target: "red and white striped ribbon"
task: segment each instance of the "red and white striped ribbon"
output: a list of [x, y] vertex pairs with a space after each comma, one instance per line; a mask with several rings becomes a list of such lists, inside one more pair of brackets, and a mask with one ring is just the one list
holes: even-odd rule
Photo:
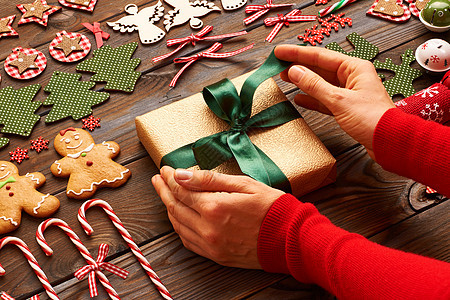
[[292, 11], [285, 15], [280, 14], [276, 17], [272, 17], [264, 19], [264, 24], [267, 26], [271, 26], [276, 25], [268, 36], [265, 41], [272, 42], [275, 37], [284, 25], [289, 26], [289, 22], [293, 22], [312, 21], [316, 20], [317, 17], [314, 15], [301, 15], [301, 11], [297, 9], [292, 10]]
[[230, 57], [236, 55], [253, 48], [254, 43], [240, 49], [231, 52], [215, 53], [224, 46], [220, 43], [217, 42], [211, 47], [205, 51], [190, 57], [182, 57], [174, 59], [174, 63], [186, 63], [175, 76], [170, 83], [170, 87], [175, 87], [176, 83], [178, 79], [185, 70], [192, 64], [198, 60], [202, 58], [225, 58]]
[[[46, 241], [43, 232], [49, 227], [53, 225], [58, 227], [63, 230], [85, 259], [88, 264], [93, 265], [97, 264], [86, 247], [84, 245], [74, 231], [69, 227], [67, 223], [60, 219], [55, 218], [51, 218], [41, 223], [38, 228], [36, 234], [36, 239], [38, 243], [46, 254], [47, 256], [51, 256], [53, 253], [53, 251]], [[105, 275], [98, 269], [94, 271], [97, 276], [100, 282], [103, 286], [112, 300], [119, 300], [120, 298], [116, 291], [114, 289]]]
[[213, 26], [206, 26], [200, 31], [196, 34], [192, 34], [189, 36], [181, 38], [167, 40], [167, 46], [170, 47], [179, 44], [179, 46], [173, 51], [169, 53], [159, 56], [152, 58], [152, 61], [156, 63], [169, 57], [181, 50], [181, 49], [191, 42], [194, 47], [197, 41], [206, 41], [219, 40], [232, 37], [240, 36], [244, 35], [248, 33], [247, 31], [243, 31], [226, 34], [219, 35], [215, 36], [204, 37], [205, 35], [213, 30]]
[[432, 188], [428, 186], [426, 188], [426, 193], [429, 194], [437, 194], [438, 192]]
[[[5, 292], [1, 292], [0, 299], [3, 300], [14, 300], [16, 299], [10, 296], [10, 295]], [[28, 299], [31, 300], [40, 300], [40, 299], [39, 295], [35, 295]]]
[[250, 16], [244, 19], [244, 25], [248, 25], [256, 20], [268, 12], [269, 12], [269, 10], [277, 8], [290, 7], [294, 5], [293, 3], [287, 4], [273, 4], [273, 0], [267, 0], [267, 4], [265, 5], [250, 5], [246, 6], [245, 10], [246, 14], [255, 13]]
[[[0, 239], [0, 250], [7, 244], [13, 244], [17, 246], [23, 253], [26, 258], [27, 258], [28, 262], [37, 276], [39, 280], [42, 284], [44, 288], [50, 299], [55, 300], [59, 300], [59, 299], [55, 291], [51, 285], [47, 277], [28, 247], [25, 242], [20, 239], [15, 237], [8, 236]], [[1, 276], [5, 274], [5, 271], [0, 264], [0, 274]], [[34, 295], [31, 299], [35, 300], [39, 299], [39, 295]], [[12, 298], [4, 298], [4, 291], [1, 295], [2, 299], [14, 299]], [[5, 297], [11, 297], [7, 293]], [[32, 298], [36, 296], [38, 298]]]
[[94, 297], [98, 295], [97, 287], [95, 277], [96, 272], [100, 267], [104, 270], [108, 271], [124, 279], [128, 276], [129, 272], [119, 267], [108, 262], [104, 262], [105, 257], [106, 258], [109, 251], [109, 245], [104, 243], [99, 245], [99, 249], [97, 259], [95, 265], [89, 264], [82, 267], [73, 274], [78, 280], [82, 280], [89, 272], [89, 280], [88, 278], [90, 292], [90, 296]]
[[106, 202], [102, 200], [98, 199], [93, 199], [85, 202], [80, 208], [78, 214], [78, 219], [87, 235], [92, 235], [93, 231], [94, 231], [87, 221], [86, 216], [86, 212], [90, 207], [97, 206], [101, 207], [108, 215], [108, 216], [134, 254], [152, 282], [153, 282], [163, 298], [167, 300], [173, 300], [169, 292], [153, 269], [150, 264], [141, 251], [137, 245], [133, 240], [131, 236], [115, 213], [110, 205]]
[[83, 26], [89, 30], [94, 34], [96, 40], [97, 48], [99, 48], [103, 46], [103, 39], [105, 40], [109, 39], [110, 36], [111, 35], [101, 30], [100, 25], [100, 23], [96, 22], [95, 21], [92, 25], [89, 23], [82, 23]]

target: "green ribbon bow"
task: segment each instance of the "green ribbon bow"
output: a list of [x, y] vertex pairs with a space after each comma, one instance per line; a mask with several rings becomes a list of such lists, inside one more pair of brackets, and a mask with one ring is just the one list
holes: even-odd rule
[[240, 95], [230, 80], [224, 79], [203, 89], [203, 96], [209, 108], [221, 119], [230, 124], [230, 129], [200, 139], [195, 142], [179, 148], [165, 155], [161, 160], [161, 166], [168, 165], [177, 168], [188, 168], [198, 164], [201, 169], [213, 169], [231, 158], [235, 158], [242, 172], [257, 180], [273, 187], [281, 189], [287, 192], [291, 192], [291, 186], [286, 176], [279, 168], [265, 153], [252, 143], [246, 132], [253, 128], [267, 128], [277, 126], [302, 117], [292, 104], [288, 101], [281, 102], [270, 107], [251, 117], [253, 98], [256, 88], [266, 80], [288, 68], [291, 63], [277, 59], [272, 51], [266, 62], [244, 82]]
[[0, 181], [0, 189], [8, 183], [16, 182], [17, 181], [13, 178], [15, 177], [10, 176], [6, 181]]

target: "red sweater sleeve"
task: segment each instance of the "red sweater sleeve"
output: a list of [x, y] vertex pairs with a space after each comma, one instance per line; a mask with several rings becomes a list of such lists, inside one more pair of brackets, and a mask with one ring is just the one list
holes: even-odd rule
[[335, 295], [340, 299], [450, 299], [450, 264], [429, 258], [388, 248], [372, 242], [357, 234], [350, 233], [333, 225], [325, 216], [321, 215], [313, 205], [308, 203], [302, 203], [291, 195], [285, 194], [273, 204], [261, 226], [258, 242], [258, 258], [264, 270], [271, 272], [289, 273], [301, 282], [318, 284]]
[[394, 108], [387, 111], [381, 118], [375, 130], [373, 141], [373, 147], [375, 155], [377, 161], [384, 169], [420, 182], [433, 188], [442, 194], [450, 197], [450, 127], [444, 126], [431, 121], [426, 121], [416, 116], [405, 113], [399, 109]]

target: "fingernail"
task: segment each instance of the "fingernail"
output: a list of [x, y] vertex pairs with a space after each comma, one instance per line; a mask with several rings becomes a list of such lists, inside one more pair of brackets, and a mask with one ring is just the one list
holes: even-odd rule
[[193, 172], [191, 171], [186, 170], [182, 169], [178, 169], [175, 171], [175, 175], [177, 179], [182, 180], [188, 180], [192, 178], [193, 176]]
[[296, 65], [295, 65], [290, 68], [288, 73], [289, 77], [292, 82], [296, 83], [300, 81], [302, 77], [305, 72], [306, 71], [302, 68]]

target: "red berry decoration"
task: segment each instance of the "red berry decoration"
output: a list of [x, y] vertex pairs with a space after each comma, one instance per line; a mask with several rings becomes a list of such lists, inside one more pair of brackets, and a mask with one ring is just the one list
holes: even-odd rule
[[92, 115], [91, 114], [88, 118], [82, 119], [83, 124], [82, 128], [85, 129], [89, 129], [87, 130], [92, 131], [97, 127], [101, 127], [100, 122], [101, 119], [100, 118], [96, 118]]
[[15, 161], [20, 164], [23, 160], [28, 159], [29, 159], [28, 153], [28, 149], [22, 149], [19, 147], [17, 147], [16, 150], [9, 152], [10, 157], [10, 161]]
[[49, 140], [45, 140], [42, 136], [39, 136], [38, 139], [35, 140], [31, 140], [30, 142], [32, 146], [29, 148], [32, 150], [34, 150], [39, 153], [43, 150], [48, 150], [48, 148]]

